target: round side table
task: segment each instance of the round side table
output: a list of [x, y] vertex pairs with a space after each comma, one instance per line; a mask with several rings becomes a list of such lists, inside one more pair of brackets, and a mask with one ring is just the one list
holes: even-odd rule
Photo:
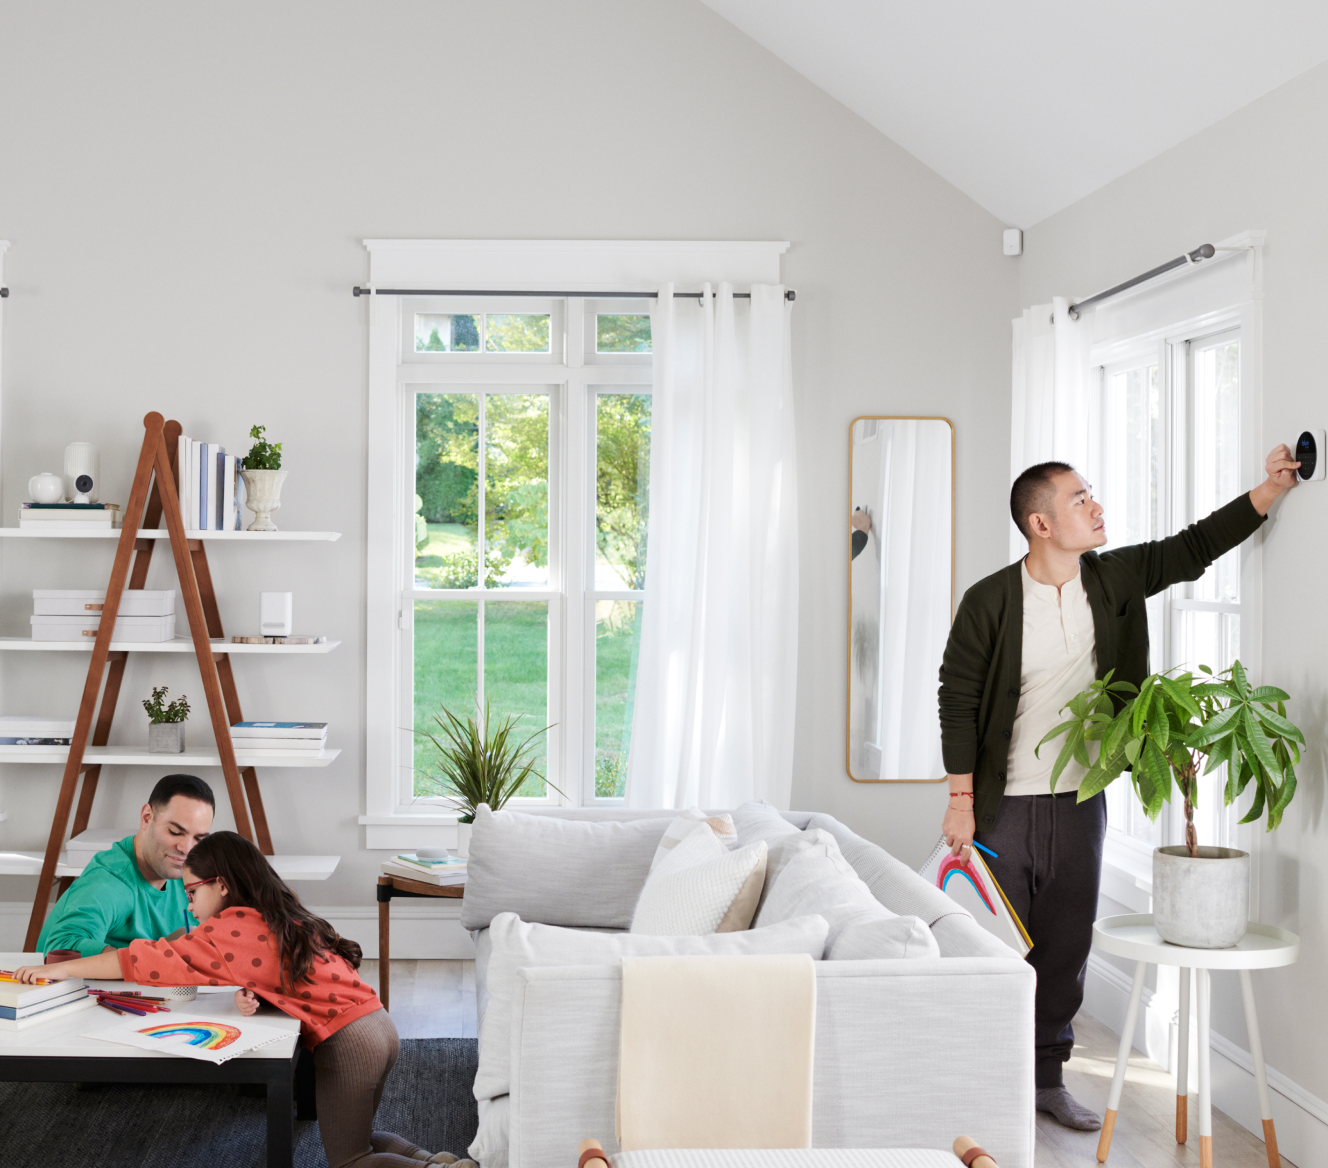
[[1190, 974], [1194, 970], [1197, 992], [1199, 1123], [1201, 1168], [1211, 1168], [1210, 970], [1235, 970], [1239, 972], [1269, 1166], [1281, 1168], [1252, 989], [1251, 970], [1293, 965], [1299, 957], [1299, 936], [1283, 929], [1251, 922], [1244, 938], [1233, 948], [1203, 949], [1173, 945], [1161, 939], [1154, 925], [1152, 914], [1132, 914], [1102, 918], [1093, 925], [1093, 946], [1103, 952], [1137, 961], [1116, 1066], [1097, 1151], [1098, 1162], [1106, 1162], [1120, 1100], [1148, 963], [1179, 966], [1180, 977], [1178, 1062], [1176, 1113], [1176, 1141], [1185, 1144], [1187, 1135]]

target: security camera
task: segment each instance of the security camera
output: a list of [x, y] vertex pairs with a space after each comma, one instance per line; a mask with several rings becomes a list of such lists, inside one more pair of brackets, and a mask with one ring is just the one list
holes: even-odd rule
[[1328, 443], [1325, 439], [1325, 429], [1302, 431], [1295, 445], [1295, 458], [1300, 464], [1296, 474], [1301, 481], [1323, 480], [1328, 472], [1328, 461], [1325, 457], [1328, 452]]

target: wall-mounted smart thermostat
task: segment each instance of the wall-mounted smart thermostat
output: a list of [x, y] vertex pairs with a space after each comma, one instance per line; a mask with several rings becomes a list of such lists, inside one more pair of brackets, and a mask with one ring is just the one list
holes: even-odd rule
[[1301, 431], [1295, 447], [1294, 457], [1301, 464], [1297, 471], [1298, 478], [1302, 481], [1323, 480], [1328, 472], [1328, 443], [1323, 429]]
[[1021, 229], [1013, 228], [1003, 230], [1003, 254], [1007, 256], [1018, 256], [1022, 254], [1023, 248], [1023, 237]]

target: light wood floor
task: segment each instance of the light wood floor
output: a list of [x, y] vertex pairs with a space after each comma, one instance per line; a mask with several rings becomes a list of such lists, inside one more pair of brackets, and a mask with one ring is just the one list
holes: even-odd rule
[[[1198, 1096], [1189, 1098], [1190, 1138], [1186, 1145], [1176, 1145], [1174, 1078], [1137, 1051], [1132, 1054], [1107, 1168], [1199, 1168]], [[391, 964], [391, 1014], [402, 1038], [476, 1036], [474, 963], [469, 961], [426, 961], [394, 960]], [[1082, 1013], [1075, 1021], [1076, 1044], [1065, 1074], [1066, 1086], [1078, 1100], [1101, 1115], [1104, 1110], [1118, 1050], [1118, 1037], [1096, 1020]], [[1035, 1168], [1097, 1168], [1098, 1132], [1074, 1132], [1061, 1127], [1045, 1115], [1038, 1115]], [[1215, 1108], [1213, 1114], [1214, 1163], [1222, 1168], [1268, 1168], [1264, 1143]], [[366, 960], [361, 969], [370, 984], [378, 985], [378, 962]], [[1284, 1157], [1281, 1168], [1295, 1168]]]

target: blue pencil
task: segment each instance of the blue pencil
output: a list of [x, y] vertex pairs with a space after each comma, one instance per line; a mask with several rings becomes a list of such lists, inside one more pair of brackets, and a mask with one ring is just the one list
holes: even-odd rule
[[998, 854], [976, 841], [973, 841], [973, 846], [989, 857], [995, 859], [999, 858]]

